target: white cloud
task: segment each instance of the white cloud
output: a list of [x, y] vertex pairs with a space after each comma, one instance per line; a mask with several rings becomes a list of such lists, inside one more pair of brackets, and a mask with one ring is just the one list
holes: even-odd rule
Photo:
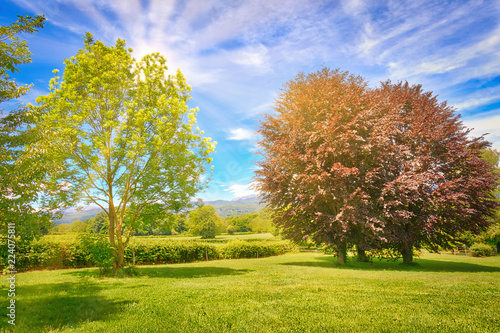
[[252, 195], [257, 195], [257, 192], [252, 188], [252, 184], [251, 183], [243, 185], [239, 184], [234, 184], [230, 185], [227, 189], [223, 190], [226, 191], [230, 192], [236, 197], [242, 197]]
[[230, 130], [231, 135], [227, 138], [230, 140], [249, 140], [254, 139], [255, 135], [256, 134], [252, 131], [247, 129], [241, 128], [236, 128], [238, 129]]
[[261, 44], [257, 46], [251, 46], [241, 50], [237, 51], [233, 61], [238, 64], [250, 67], [257, 69], [261, 73], [267, 72], [271, 70], [269, 61], [268, 56], [269, 50], [263, 45]]
[[487, 133], [489, 134], [485, 137], [488, 141], [492, 142], [493, 148], [500, 150], [500, 114], [498, 114], [500, 110], [497, 110], [496, 114], [492, 115], [488, 117], [478, 118], [464, 118], [463, 121], [465, 125], [469, 128], [473, 129], [471, 135], [478, 137]]
[[497, 96], [492, 96], [481, 98], [476, 98], [467, 100], [460, 103], [457, 103], [453, 105], [458, 111], [463, 110], [478, 106], [484, 105], [496, 100], [500, 99], [500, 96], [496, 95]]

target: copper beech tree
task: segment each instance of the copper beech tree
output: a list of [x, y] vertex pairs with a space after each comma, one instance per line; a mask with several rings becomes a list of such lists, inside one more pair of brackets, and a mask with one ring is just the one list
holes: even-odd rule
[[425, 246], [431, 250], [452, 245], [457, 234], [465, 230], [480, 231], [488, 225], [488, 217], [496, 206], [491, 192], [497, 181], [489, 165], [480, 158], [480, 151], [489, 144], [481, 138], [468, 139], [468, 131], [459, 120], [453, 109], [444, 103], [438, 103], [431, 93], [423, 93], [420, 86], [385, 83], [378, 89], [369, 89], [363, 78], [338, 70], [323, 69], [309, 75], [301, 74], [286, 84], [274, 105], [275, 114], [266, 115], [260, 126], [262, 158], [255, 176], [264, 201], [274, 210], [274, 221], [288, 238], [299, 240], [309, 238], [335, 247], [340, 265], [345, 263], [348, 244], [356, 244], [358, 252], [358, 260], [364, 260], [366, 249], [389, 247], [400, 251], [406, 264], [412, 262], [413, 247]]
[[430, 92], [423, 92], [420, 85], [411, 86], [407, 83], [394, 84], [386, 82], [373, 91], [373, 106], [380, 114], [369, 141], [382, 148], [384, 158], [378, 186], [371, 193], [371, 198], [380, 213], [380, 219], [383, 223], [383, 240], [391, 247], [402, 253], [404, 263], [412, 263], [413, 249], [424, 247], [432, 251], [455, 245], [459, 235], [465, 231], [477, 233], [487, 228], [498, 204], [494, 194], [498, 180], [498, 174], [494, 170], [494, 166], [482, 158], [483, 151], [490, 144], [481, 137], [472, 139], [469, 135], [470, 130], [463, 125], [453, 107], [449, 106], [445, 102], [439, 103], [436, 97]]

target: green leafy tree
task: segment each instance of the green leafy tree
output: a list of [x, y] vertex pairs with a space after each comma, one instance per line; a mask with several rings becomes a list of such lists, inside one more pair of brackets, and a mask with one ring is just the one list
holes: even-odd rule
[[[153, 204], [145, 208], [137, 218], [136, 227], [136, 235], [170, 235], [177, 225], [176, 224], [177, 220], [175, 214], [169, 211], [164, 211], [162, 205], [158, 204]], [[128, 220], [126, 217], [126, 223]]]
[[248, 213], [250, 214], [246, 214], [239, 216], [231, 216], [226, 218], [226, 223], [235, 227], [237, 232], [245, 232], [250, 231], [252, 230], [251, 223], [252, 220], [258, 217], [259, 213]]
[[203, 239], [215, 238], [217, 231], [217, 226], [222, 219], [218, 215], [214, 207], [210, 205], [203, 205], [189, 213], [188, 222], [188, 227], [191, 234], [197, 235], [201, 235]]
[[19, 16], [17, 21], [8, 26], [0, 26], [0, 103], [19, 97], [28, 92], [31, 86], [26, 85], [22, 86], [18, 86], [14, 79], [10, 75], [14, 73], [19, 73], [18, 65], [31, 63], [31, 55], [26, 40], [22, 40], [18, 35], [22, 33], [28, 33], [32, 34], [38, 30], [38, 28], [43, 28], [45, 19], [44, 15], [37, 15], [34, 17], [27, 16]]
[[127, 49], [124, 41], [119, 39], [114, 46], [108, 47], [88, 33], [84, 39], [84, 47], [72, 58], [64, 61], [65, 67], [63, 77], [55, 76], [50, 83], [51, 94], [37, 98], [38, 106], [32, 108], [37, 118], [36, 133], [40, 138], [37, 142], [27, 147], [27, 153], [43, 152], [59, 165], [51, 170], [50, 181], [61, 186], [61, 191], [55, 193], [55, 200], [71, 205], [82, 202], [95, 204], [105, 211], [109, 220], [108, 232], [110, 245], [114, 252], [114, 270], [124, 267], [124, 250], [131, 238], [142, 212], [148, 207], [155, 204], [165, 211], [177, 211], [189, 205], [190, 199], [205, 185], [199, 180], [206, 171], [215, 147], [210, 138], [202, 138], [203, 132], [196, 127], [196, 109], [189, 109], [187, 105], [190, 89], [180, 70], [174, 75], [167, 75], [166, 60], [158, 53], [147, 55], [138, 62], [131, 57], [131, 49]]
[[78, 233], [85, 233], [88, 227], [88, 220], [87, 222], [85, 221], [75, 220], [70, 226], [70, 228], [71, 232]]
[[108, 231], [109, 225], [109, 221], [108, 214], [105, 212], [99, 212], [94, 218], [90, 219], [90, 220], [87, 227], [87, 232], [92, 233], [105, 233]]
[[[11, 75], [19, 72], [19, 65], [31, 63], [31, 54], [26, 41], [21, 39], [19, 35], [25, 33], [32, 34], [44, 26], [45, 16], [38, 15], [33, 17], [27, 16], [19, 16], [17, 21], [8, 26], [0, 26], [0, 111], [1, 115], [0, 120], [0, 231], [2, 236], [7, 234], [5, 230], [8, 223], [15, 223], [18, 244], [30, 241], [33, 237], [37, 237], [51, 225], [52, 214], [47, 210], [35, 209], [40, 193], [49, 189], [48, 185], [44, 187], [39, 181], [44, 173], [44, 168], [48, 167], [50, 163], [38, 168], [32, 166], [30, 161], [20, 158], [24, 145], [29, 142], [33, 142], [37, 138], [30, 135], [29, 127], [33, 124], [33, 116], [23, 107], [15, 107], [11, 110], [5, 110], [5, 102], [19, 97], [27, 93], [32, 86], [28, 85], [19, 86]], [[5, 253], [1, 253], [3, 258], [7, 257]]]
[[272, 212], [269, 208], [264, 208], [259, 211], [258, 216], [250, 221], [250, 227], [252, 231], [257, 232], [266, 232], [270, 233], [274, 235], [278, 234], [277, 229], [274, 225], [273, 221]]

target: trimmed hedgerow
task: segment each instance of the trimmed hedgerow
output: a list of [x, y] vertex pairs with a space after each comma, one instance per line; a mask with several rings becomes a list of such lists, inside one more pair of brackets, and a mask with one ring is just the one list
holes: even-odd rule
[[[267, 257], [286, 253], [294, 249], [289, 241], [253, 241], [233, 240], [224, 244], [193, 240], [172, 240], [150, 241], [146, 239], [141, 239], [132, 242], [126, 247], [124, 255], [125, 261], [131, 264], [189, 262], [207, 260]], [[66, 242], [55, 242], [43, 238], [28, 245], [18, 249], [16, 255], [17, 267], [20, 271], [25, 270], [45, 268], [78, 267], [99, 266], [105, 269], [110, 267], [112, 263], [112, 255], [109, 243], [104, 235], [83, 235], [77, 239]]]

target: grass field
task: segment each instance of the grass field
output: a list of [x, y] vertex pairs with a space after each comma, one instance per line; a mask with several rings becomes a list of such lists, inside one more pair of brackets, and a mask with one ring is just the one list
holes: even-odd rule
[[[391, 262], [358, 263], [351, 261], [344, 267], [336, 266], [334, 257], [316, 253], [298, 253], [260, 259], [226, 260], [185, 264], [139, 267], [140, 276], [123, 278], [98, 278], [96, 269], [85, 269], [29, 272], [17, 275], [16, 332], [290, 332], [500, 332], [500, 256], [488, 258], [474, 258], [461, 256], [426, 254], [417, 260], [419, 266], [407, 267]], [[6, 279], [2, 276], [1, 304], [7, 304]], [[0, 318], [2, 327], [7, 327], [6, 316]]]

